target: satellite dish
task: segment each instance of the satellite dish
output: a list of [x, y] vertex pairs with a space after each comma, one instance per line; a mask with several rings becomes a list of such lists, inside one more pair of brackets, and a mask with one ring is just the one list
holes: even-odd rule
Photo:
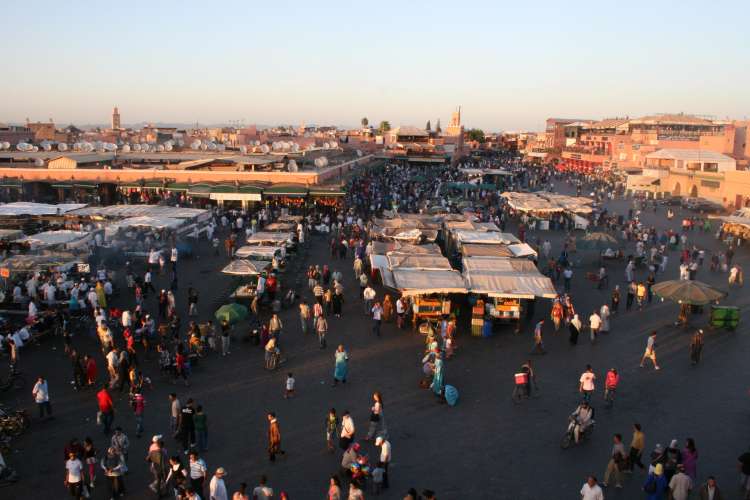
[[295, 160], [290, 160], [288, 163], [288, 171], [291, 172], [297, 172], [298, 170], [298, 168], [297, 164]]
[[2, 143], [2, 149], [9, 150], [11, 145], [10, 144], [9, 142], [5, 141], [3, 142]]
[[242, 145], [240, 148], [240, 153], [244, 155], [247, 154], [248, 150], [248, 149], [246, 145]]
[[33, 152], [38, 152], [39, 150], [40, 149], [36, 146], [35, 145], [32, 149]]
[[35, 165], [36, 167], [40, 167], [44, 166], [44, 160], [40, 158], [37, 158], [35, 161]]
[[168, 142], [164, 147], [166, 151], [171, 152], [173, 150], [173, 146], [172, 144]]
[[59, 143], [57, 146], [58, 151], [63, 152], [67, 151], [68, 147], [69, 146], [65, 143]]
[[156, 151], [159, 152], [164, 152], [165, 149], [163, 145], [159, 145], [157, 146], [156, 147]]
[[131, 148], [129, 144], [126, 144], [122, 146], [121, 151], [123, 153], [129, 153], [131, 150]]
[[185, 143], [184, 140], [181, 139], [177, 141], [177, 145], [181, 148], [184, 147]]
[[132, 149], [136, 152], [140, 152], [142, 149], [141, 145], [137, 143], [133, 145]]
[[51, 143], [47, 141], [43, 141], [41, 144], [41, 145], [45, 152], [46, 151], [51, 151], [52, 149], [52, 145]]
[[358, 149], [357, 151], [356, 149], [356, 153], [358, 157], [362, 157], [363, 156], [363, 152], [362, 151]]
[[202, 151], [206, 151], [208, 149], [208, 145], [206, 144], [202, 144], [201, 143], [200, 148]]
[[300, 148], [300, 145], [297, 143], [293, 143], [292, 148], [291, 148], [294, 153], [299, 152]]
[[270, 151], [270, 149], [268, 145], [265, 144], [261, 146], [260, 149], [263, 154], [268, 154]]

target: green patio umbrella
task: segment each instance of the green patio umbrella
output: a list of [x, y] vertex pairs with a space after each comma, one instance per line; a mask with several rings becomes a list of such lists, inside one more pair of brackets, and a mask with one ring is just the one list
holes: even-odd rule
[[248, 313], [248, 310], [244, 305], [234, 303], [230, 304], [224, 305], [217, 310], [215, 314], [215, 318], [220, 321], [224, 321], [225, 320], [230, 323], [236, 323], [247, 317]]
[[671, 300], [680, 304], [697, 305], [706, 305], [726, 297], [727, 293], [699, 281], [691, 280], [670, 280], [655, 284], [652, 288], [653, 293], [662, 298]]

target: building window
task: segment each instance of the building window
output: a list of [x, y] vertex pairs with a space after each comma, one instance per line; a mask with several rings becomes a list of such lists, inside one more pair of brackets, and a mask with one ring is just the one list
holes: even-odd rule
[[720, 182], [718, 181], [705, 180], [701, 180], [701, 186], [713, 189], [717, 189], [720, 188]]
[[718, 163], [704, 163], [703, 166], [703, 171], [706, 172], [718, 172]]
[[701, 163], [699, 162], [688, 162], [687, 165], [687, 169], [691, 171], [701, 171]]

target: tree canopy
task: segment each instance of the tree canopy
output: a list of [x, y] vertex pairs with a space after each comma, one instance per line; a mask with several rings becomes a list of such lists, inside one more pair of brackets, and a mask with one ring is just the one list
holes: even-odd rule
[[367, 117], [363, 117], [361, 120], [361, 124], [363, 128], [365, 128], [369, 125], [369, 121]]
[[472, 141], [476, 141], [481, 143], [485, 141], [485, 137], [484, 132], [480, 129], [473, 128], [469, 130], [466, 133], [467, 138]]
[[381, 133], [387, 132], [387, 131], [391, 130], [391, 126], [389, 122], [390, 121], [384, 120], [380, 122], [378, 129]]

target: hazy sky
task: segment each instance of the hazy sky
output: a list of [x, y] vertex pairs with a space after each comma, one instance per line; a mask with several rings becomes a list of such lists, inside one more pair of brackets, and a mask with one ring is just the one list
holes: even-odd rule
[[108, 123], [112, 105], [119, 105], [123, 122], [157, 121], [218, 123], [244, 119], [249, 124], [305, 123], [355, 125], [366, 115], [372, 124], [386, 118], [393, 124], [423, 125], [429, 119], [447, 124], [452, 110], [462, 104], [464, 124], [491, 130], [542, 129], [544, 119], [551, 116], [593, 118], [679, 111], [742, 119], [750, 114], [750, 0], [705, 2], [653, 0], [648, 2], [472, 1], [285, 2], [273, 1], [169, 2], [165, 1], [93, 2], [28, 1], [4, 0], [0, 14], [0, 121], [46, 120], [51, 117], [59, 124]]

